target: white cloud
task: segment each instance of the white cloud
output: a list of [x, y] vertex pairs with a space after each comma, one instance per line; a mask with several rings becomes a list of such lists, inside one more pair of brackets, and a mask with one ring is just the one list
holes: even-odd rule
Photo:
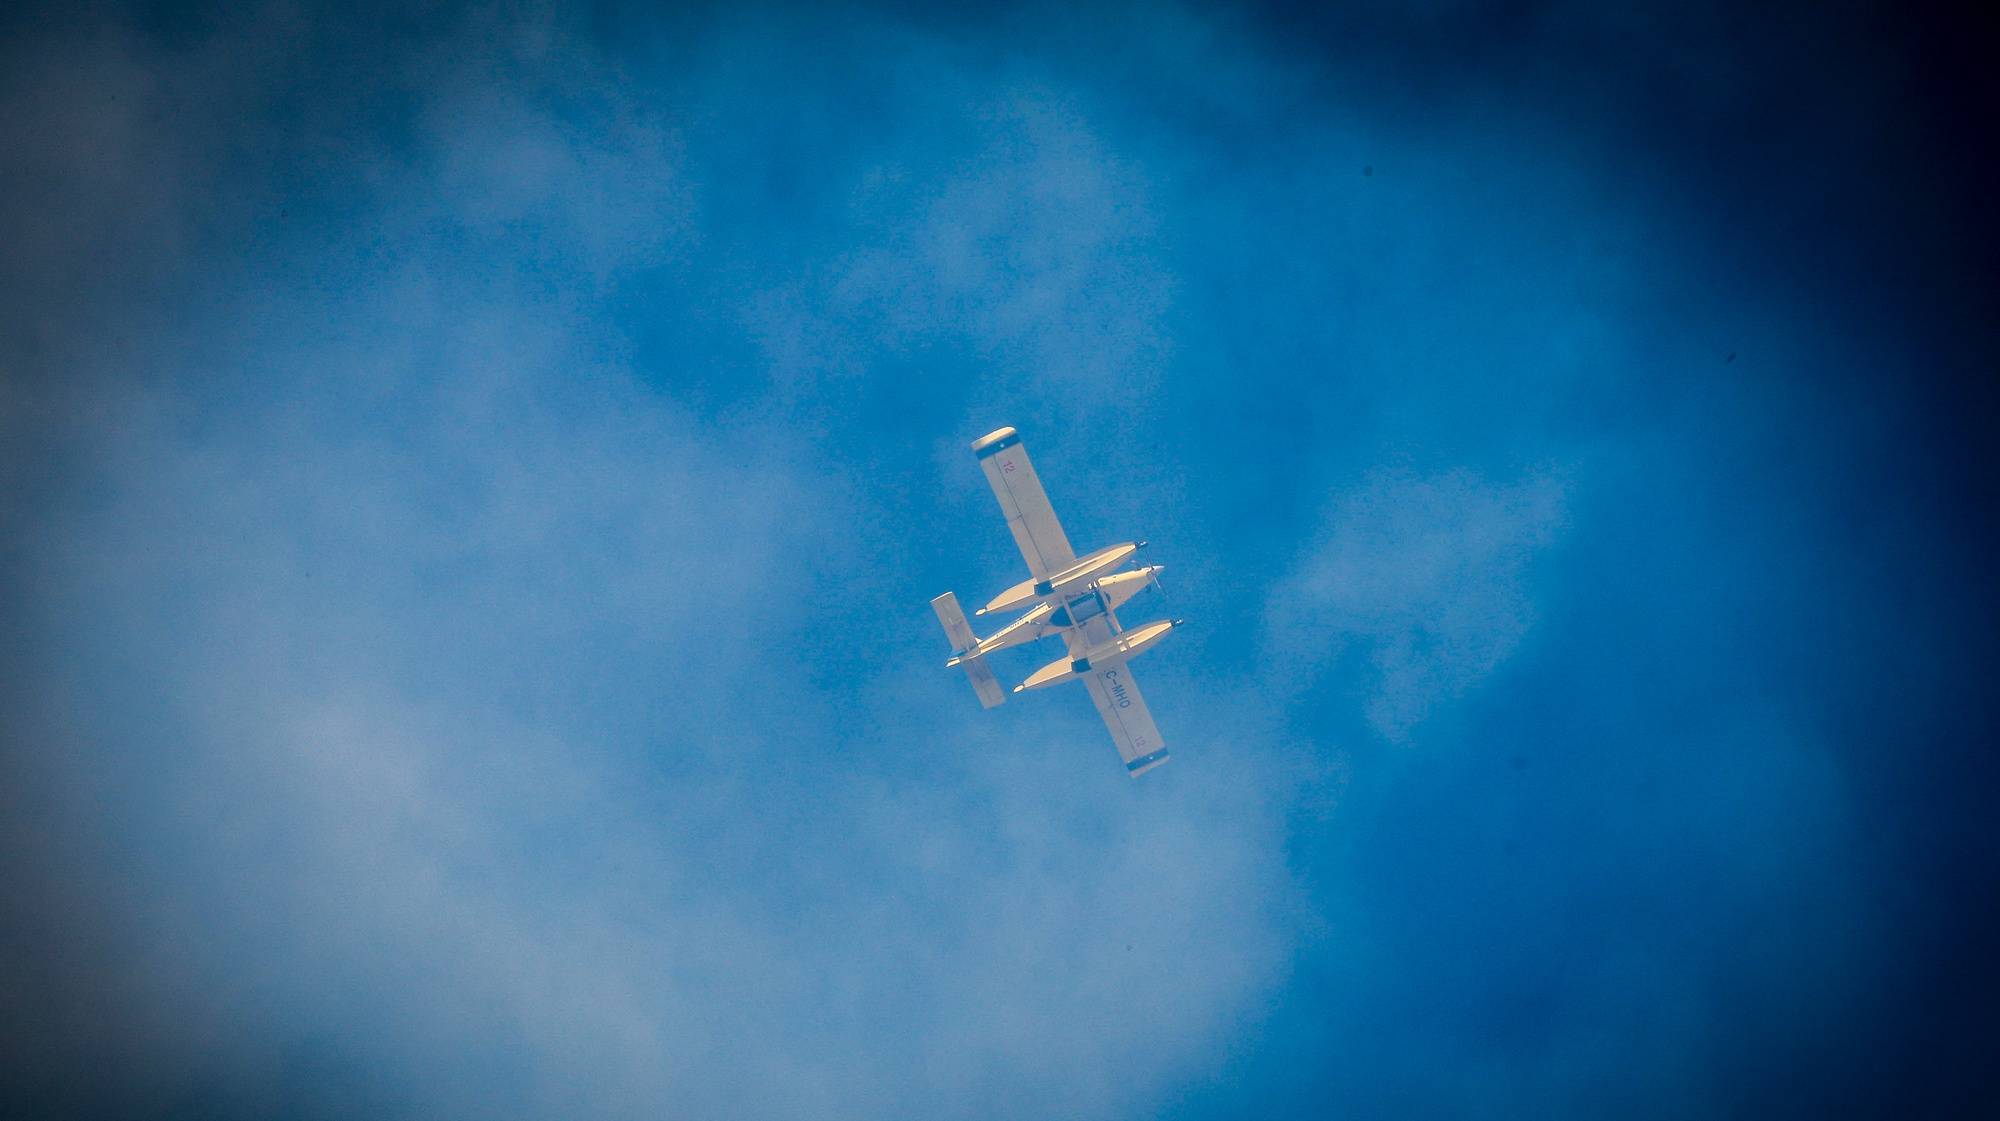
[[[1173, 275], [1160, 258], [1147, 176], [1100, 137], [1084, 105], [1020, 75], [1003, 72], [945, 78], [954, 111], [934, 130], [866, 146], [851, 169], [850, 244], [836, 247], [810, 276], [758, 294], [744, 317], [780, 381], [861, 376], [860, 356], [959, 348], [978, 357], [972, 428], [1003, 412], [1020, 424], [1087, 417], [1116, 431], [1125, 404], [1148, 394], [1169, 349]], [[907, 183], [895, 169], [920, 157], [911, 144], [969, 147], [969, 154], [949, 174]]]
[[1528, 583], [1529, 565], [1565, 524], [1565, 489], [1558, 475], [1533, 472], [1513, 481], [1496, 482], [1462, 469], [1424, 476], [1405, 469], [1379, 469], [1332, 501], [1319, 539], [1274, 591], [1267, 613], [1267, 641], [1304, 676], [1327, 672], [1345, 650], [1361, 652], [1369, 668], [1368, 719], [1387, 737], [1401, 740], [1439, 704], [1460, 696], [1494, 670], [1520, 644], [1535, 619]]

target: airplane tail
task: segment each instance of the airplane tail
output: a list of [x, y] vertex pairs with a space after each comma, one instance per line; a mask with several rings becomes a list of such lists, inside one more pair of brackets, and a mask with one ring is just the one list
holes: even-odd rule
[[[931, 604], [957, 654], [963, 655], [977, 646], [979, 640], [969, 625], [954, 593], [948, 592], [932, 600]], [[992, 671], [980, 656], [974, 655], [958, 661], [966, 673], [983, 706], [990, 709], [1004, 702], [1005, 694]]]

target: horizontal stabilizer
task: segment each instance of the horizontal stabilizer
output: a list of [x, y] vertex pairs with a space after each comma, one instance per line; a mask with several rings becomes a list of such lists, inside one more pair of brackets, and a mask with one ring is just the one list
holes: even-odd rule
[[[948, 592], [933, 599], [931, 603], [957, 655], [965, 655], [979, 646], [979, 640], [968, 623], [954, 593]], [[984, 708], [992, 708], [1002, 704], [1006, 695], [992, 671], [977, 653], [966, 657], [954, 657], [952, 662], [963, 667]]]
[[962, 653], [976, 647], [979, 641], [970, 626], [956, 598], [955, 593], [948, 592], [932, 599], [931, 604], [951, 643], [954, 653]]
[[991, 669], [982, 658], [973, 658], [960, 663], [979, 698], [984, 708], [995, 708], [1004, 702], [1006, 694]]

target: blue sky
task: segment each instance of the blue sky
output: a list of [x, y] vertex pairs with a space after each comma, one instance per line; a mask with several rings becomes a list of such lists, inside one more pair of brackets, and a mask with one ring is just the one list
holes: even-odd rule
[[[712, 1117], [1682, 1116], [1974, 1109], [1992, 1098], [1971, 948], [1990, 921], [1994, 851], [1975, 794], [1990, 777], [1989, 469], [1969, 448], [1990, 412], [1971, 166], [1917, 75], [1936, 36], [1860, 49], [1879, 12], [1845, 11], [1811, 27], [1724, 12], [1616, 16], [1579, 7], [1352, 7], [1308, 21], [1244, 10], [1070, 5], [947, 18], [882, 9], [558, 10], [529, 5], [352, 19], [317, 7], [96, 10], [21, 18], [7, 50], [6, 571], [7, 1101], [40, 1114]], [[1022, 575], [967, 442], [1018, 425], [1078, 546], [1149, 537], [1167, 587], [1124, 612], [1191, 623], [1137, 669], [1176, 761], [1131, 782], [1080, 691], [978, 709], [925, 602], [947, 588], [976, 603]]]

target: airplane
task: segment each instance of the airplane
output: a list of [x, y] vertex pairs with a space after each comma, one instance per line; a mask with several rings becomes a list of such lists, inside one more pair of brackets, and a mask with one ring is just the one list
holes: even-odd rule
[[1031, 575], [975, 611], [975, 617], [1026, 609], [1024, 614], [984, 639], [973, 631], [954, 593], [947, 592], [930, 601], [956, 653], [945, 665], [962, 667], [985, 708], [994, 708], [1007, 699], [985, 657], [995, 652], [1059, 634], [1069, 654], [1045, 665], [1012, 690], [1015, 694], [1070, 681], [1082, 681], [1118, 748], [1129, 774], [1136, 777], [1168, 761], [1169, 754], [1129, 668], [1130, 660], [1156, 644], [1184, 621], [1166, 618], [1126, 630], [1114, 611], [1156, 580], [1161, 564], [1120, 571], [1147, 542], [1111, 544], [1082, 558], [1075, 556], [1015, 428], [1005, 426], [971, 443]]

